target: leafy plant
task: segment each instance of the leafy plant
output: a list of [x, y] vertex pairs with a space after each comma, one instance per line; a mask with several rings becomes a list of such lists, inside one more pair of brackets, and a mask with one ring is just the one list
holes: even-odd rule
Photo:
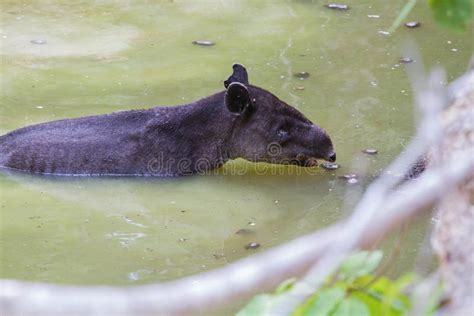
[[[403, 291], [414, 282], [414, 277], [411, 273], [394, 280], [382, 276], [377, 278], [372, 274], [379, 266], [383, 256], [382, 251], [375, 251], [369, 252], [363, 251], [350, 256], [345, 260], [336, 274], [329, 277], [325, 285], [313, 294], [292, 312], [292, 316], [373, 316], [384, 315], [391, 316], [406, 315], [411, 307], [409, 296]], [[290, 291], [297, 286], [306, 286], [294, 279], [289, 279], [281, 284], [274, 293], [256, 295], [243, 309], [238, 312], [237, 316], [270, 316], [275, 314], [283, 299], [290, 297]], [[430, 311], [438, 304], [439, 294], [430, 304]]]
[[447, 27], [458, 30], [465, 30], [472, 16], [472, 4], [471, 0], [429, 0], [428, 2], [433, 12], [436, 21], [441, 24]]

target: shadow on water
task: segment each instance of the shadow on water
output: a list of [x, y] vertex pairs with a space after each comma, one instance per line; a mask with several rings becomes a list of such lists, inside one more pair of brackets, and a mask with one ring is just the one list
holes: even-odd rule
[[[102, 268], [104, 264], [109, 264], [118, 270], [123, 269], [113, 280], [121, 284], [138, 281], [167, 279], [182, 276], [238, 259], [253, 251], [244, 248], [248, 243], [259, 242], [261, 250], [295, 237], [318, 226], [322, 227], [337, 218], [334, 213], [323, 215], [320, 208], [341, 198], [332, 198], [329, 191], [333, 177], [318, 171], [319, 175], [301, 175], [296, 178], [290, 168], [270, 166], [270, 175], [256, 174], [254, 164], [241, 162], [248, 165], [248, 171], [243, 175], [228, 174], [223, 170], [214, 175], [196, 176], [178, 178], [72, 177], [32, 175], [14, 171], [3, 170], [0, 177], [4, 198], [2, 236], [9, 236], [14, 229], [18, 233], [29, 231], [24, 237], [29, 242], [24, 244], [30, 254], [37, 252], [37, 261], [30, 259], [31, 266], [41, 265], [51, 257], [64, 256], [65, 246], [69, 255], [60, 260], [83, 266], [84, 262], [74, 262], [77, 256], [69, 256], [73, 247], [86, 258], [90, 258], [87, 271]], [[132, 252], [153, 262], [133, 271], [128, 271], [137, 265], [136, 260], [122, 265], [115, 263]], [[313, 196], [308, 196], [303, 200], [294, 196], [294, 190], [308, 191], [308, 187], [317, 194], [323, 190], [329, 193], [315, 204]], [[66, 278], [83, 284], [89, 282], [82, 269], [73, 269]], [[9, 240], [3, 240], [3, 248], [13, 261], [26, 250], [21, 247], [9, 249]], [[25, 274], [15, 272], [16, 277], [32, 279], [43, 279], [46, 272], [41, 270], [33, 272], [31, 267]], [[92, 243], [97, 251], [102, 248], [102, 255], [95, 257], [89, 248]], [[16, 195], [28, 195], [28, 200], [18, 201]], [[282, 191], [281, 186], [288, 186], [292, 190]], [[3, 272], [8, 271], [8, 265], [3, 267]], [[50, 248], [51, 244], [61, 248]], [[312, 220], [307, 218], [317, 214]]]

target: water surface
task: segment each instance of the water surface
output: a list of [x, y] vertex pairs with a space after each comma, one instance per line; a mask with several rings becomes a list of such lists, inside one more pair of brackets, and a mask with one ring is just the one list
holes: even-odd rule
[[[1, 13], [1, 75], [0, 134], [33, 123], [123, 110], [187, 103], [223, 89], [223, 81], [230, 75], [232, 62], [240, 62], [247, 66], [251, 83], [266, 88], [307, 115], [311, 120], [327, 129], [334, 140], [341, 169], [334, 172], [319, 170], [312, 174], [297, 174], [294, 168], [279, 168], [260, 176], [254, 164], [238, 161], [232, 162], [217, 174], [173, 179], [99, 178], [57, 178], [0, 172], [0, 248], [1, 254], [0, 277], [71, 284], [131, 285], [169, 280], [217, 267], [326, 226], [344, 216], [343, 203], [347, 185], [336, 178], [368, 160], [368, 175], [375, 175], [406, 146], [414, 132], [410, 86], [403, 65], [399, 63], [401, 42], [405, 39], [414, 39], [421, 49], [427, 66], [443, 65], [451, 79], [462, 73], [472, 51], [472, 33], [453, 34], [435, 25], [425, 3], [421, 2], [409, 18], [422, 22], [418, 29], [401, 28], [391, 36], [381, 36], [378, 31], [388, 29], [404, 1], [346, 1], [351, 9], [345, 12], [329, 10], [319, 1], [44, 1], [3, 1]], [[400, 271], [411, 267], [427, 230], [420, 220], [409, 226], [396, 267]], [[212, 47], [196, 47], [190, 42], [200, 39], [215, 41]], [[380, 154], [371, 157], [357, 156], [365, 148], [377, 148]], [[305, 80], [294, 78], [292, 73], [307, 71], [311, 76]], [[231, 173], [232, 167], [248, 167], [244, 175]], [[244, 249], [249, 242], [258, 242], [262, 246], [256, 250]]]

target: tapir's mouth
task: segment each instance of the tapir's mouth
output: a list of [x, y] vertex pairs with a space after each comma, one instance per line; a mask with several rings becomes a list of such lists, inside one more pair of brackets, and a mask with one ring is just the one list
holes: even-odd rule
[[314, 167], [318, 166], [318, 162], [316, 158], [307, 156], [302, 154], [298, 154], [296, 158], [290, 160], [290, 164], [299, 166], [304, 167]]
[[333, 153], [326, 158], [325, 158], [309, 156], [304, 154], [299, 154], [295, 157], [294, 158], [272, 159], [266, 162], [272, 163], [273, 164], [294, 165], [302, 167], [314, 167], [318, 166], [318, 160], [323, 160], [333, 162], [337, 159], [336, 158], [335, 153]]

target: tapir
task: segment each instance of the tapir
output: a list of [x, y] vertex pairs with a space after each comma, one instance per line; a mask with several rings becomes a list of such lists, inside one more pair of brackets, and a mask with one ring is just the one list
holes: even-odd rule
[[122, 111], [109, 114], [59, 120], [23, 127], [0, 136], [0, 167], [40, 174], [95, 176], [176, 176], [204, 173], [220, 167], [229, 160], [240, 158], [253, 162], [264, 162], [274, 164], [289, 164], [304, 167], [315, 167], [317, 160], [336, 161], [336, 155], [331, 139], [325, 130], [312, 122], [299, 111], [265, 89], [249, 84], [247, 71], [243, 65], [233, 64], [233, 74], [224, 83], [224, 90], [191, 103], [177, 106], [162, 106], [139, 110]]

